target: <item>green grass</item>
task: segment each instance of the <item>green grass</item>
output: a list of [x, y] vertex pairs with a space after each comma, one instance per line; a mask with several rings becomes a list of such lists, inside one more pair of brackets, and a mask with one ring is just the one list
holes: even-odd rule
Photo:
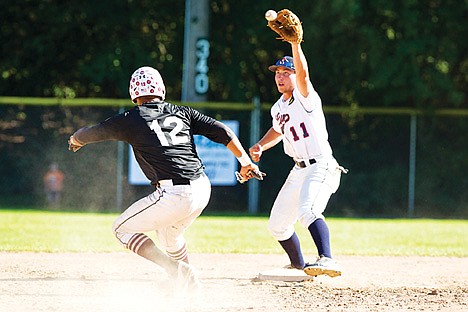
[[[326, 220], [330, 228], [334, 253], [344, 255], [393, 255], [404, 256], [411, 255], [468, 257], [468, 220], [400, 219], [358, 219], [330, 218]], [[24, 210], [0, 210], [0, 251], [15, 252], [27, 251], [34, 252], [105, 252], [124, 251], [111, 232], [112, 223], [118, 214], [77, 213]], [[202, 216], [187, 230], [186, 235], [190, 252], [209, 253], [282, 253], [281, 246], [268, 234], [266, 217], [220, 216]], [[296, 229], [301, 240], [303, 252], [312, 255], [316, 253], [310, 234], [298, 223]], [[154, 238], [154, 234], [148, 234]]]

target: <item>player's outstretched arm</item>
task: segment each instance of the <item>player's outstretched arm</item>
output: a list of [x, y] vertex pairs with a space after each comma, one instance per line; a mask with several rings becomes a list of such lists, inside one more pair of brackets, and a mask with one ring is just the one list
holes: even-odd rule
[[255, 165], [247, 154], [237, 137], [233, 137], [232, 139], [226, 146], [234, 155], [238, 160], [241, 165], [240, 172], [236, 172], [236, 176], [239, 182], [243, 183], [247, 181], [252, 178], [256, 178], [257, 179], [262, 180], [265, 175], [264, 173], [260, 171], [257, 165]]
[[256, 178], [262, 181], [264, 174], [259, 170], [257, 165], [253, 164], [251, 160], [235, 133], [227, 126], [221, 122], [215, 121], [214, 123], [210, 122], [204, 124], [206, 130], [203, 134], [213, 141], [225, 145], [238, 160], [240, 163], [242, 168], [241, 168], [240, 172], [236, 172], [236, 176], [240, 183], [242, 183], [252, 178]]

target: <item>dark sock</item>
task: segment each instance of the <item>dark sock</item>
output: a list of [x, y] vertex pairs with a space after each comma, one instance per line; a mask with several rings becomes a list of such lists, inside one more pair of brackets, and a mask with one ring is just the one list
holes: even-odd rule
[[310, 225], [308, 229], [314, 241], [320, 256], [323, 255], [327, 257], [331, 258], [330, 238], [329, 229], [326, 223], [323, 219], [317, 219]]
[[289, 257], [292, 266], [296, 268], [301, 269], [303, 268], [305, 264], [303, 258], [298, 237], [297, 237], [296, 233], [292, 233], [294, 234], [288, 239], [283, 241], [279, 241], [279, 242]]

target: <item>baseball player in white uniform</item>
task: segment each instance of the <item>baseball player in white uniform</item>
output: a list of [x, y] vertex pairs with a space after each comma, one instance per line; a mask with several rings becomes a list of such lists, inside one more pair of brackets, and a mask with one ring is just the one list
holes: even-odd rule
[[[268, 227], [273, 237], [278, 241], [289, 256], [291, 267], [302, 270], [309, 275], [315, 276], [323, 274], [333, 277], [341, 275], [341, 270], [337, 264], [332, 258], [329, 229], [325, 221], [323, 214], [330, 197], [339, 187], [341, 173], [347, 170], [339, 166], [333, 155], [328, 139], [326, 124], [320, 97], [313, 87], [309, 77], [307, 61], [299, 43], [291, 43], [293, 56], [284, 56], [268, 69], [275, 73], [275, 80], [278, 90], [282, 95], [271, 108], [272, 126], [266, 133], [263, 138], [249, 149], [253, 161], [258, 162], [263, 152], [274, 146], [282, 140], [285, 153], [294, 160], [294, 164], [272, 207]], [[318, 258], [316, 262], [310, 264], [304, 262], [298, 237], [295, 232], [294, 225], [298, 220], [309, 230], [317, 248]]]

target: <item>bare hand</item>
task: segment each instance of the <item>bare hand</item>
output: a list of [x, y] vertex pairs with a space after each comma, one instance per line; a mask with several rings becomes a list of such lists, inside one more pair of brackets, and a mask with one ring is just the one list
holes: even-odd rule
[[256, 144], [252, 146], [249, 150], [250, 157], [252, 158], [252, 161], [257, 162], [260, 160], [262, 153], [262, 147], [260, 144], [256, 143]]

